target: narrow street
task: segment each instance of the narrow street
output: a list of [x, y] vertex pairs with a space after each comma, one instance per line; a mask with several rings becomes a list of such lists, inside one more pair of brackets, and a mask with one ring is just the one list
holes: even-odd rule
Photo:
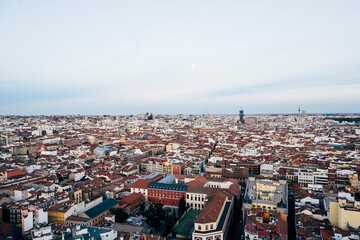
[[[242, 202], [243, 200], [241, 196], [240, 195], [240, 199], [239, 199], [237, 204], [234, 207], [234, 211], [233, 220], [231, 224], [229, 232], [228, 237], [229, 240], [240, 240], [245, 238], [241, 236], [244, 236], [244, 233], [242, 221], [243, 218], [242, 213]], [[240, 222], [241, 219], [241, 224]]]
[[293, 185], [291, 184], [289, 184], [288, 189], [288, 220], [287, 218], [288, 224], [288, 239], [296, 239], [296, 228], [295, 209], [295, 201]]

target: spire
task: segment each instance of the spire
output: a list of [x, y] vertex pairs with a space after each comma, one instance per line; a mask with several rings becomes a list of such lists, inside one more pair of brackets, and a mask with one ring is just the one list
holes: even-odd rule
[[284, 202], [282, 197], [280, 201], [277, 205], [277, 207], [282, 208], [286, 208], [287, 207], [285, 202]]

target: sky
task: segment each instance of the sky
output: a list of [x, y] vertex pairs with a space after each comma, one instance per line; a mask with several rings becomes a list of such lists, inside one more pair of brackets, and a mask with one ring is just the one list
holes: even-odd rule
[[21, 115], [86, 114], [107, 114], [118, 115], [151, 112], [155, 114], [236, 114], [242, 106], [246, 114], [259, 113], [296, 113], [299, 106], [309, 113], [359, 113], [360, 93], [360, 0], [303, 0], [299, 1], [261, 0], [242, 1], [220, 0], [104, 0], [52, 0], [0, 0], [0, 115], [17, 114]]

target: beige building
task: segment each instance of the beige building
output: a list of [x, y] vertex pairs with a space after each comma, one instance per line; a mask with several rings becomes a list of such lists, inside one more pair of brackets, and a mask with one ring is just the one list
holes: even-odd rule
[[7, 182], [7, 172], [5, 171], [1, 172], [0, 173], [0, 183], [3, 183]]
[[162, 173], [165, 174], [171, 174], [173, 173], [172, 169], [173, 163], [169, 162], [164, 162], [162, 165]]
[[146, 171], [146, 172], [153, 173], [157, 173], [161, 174], [163, 173], [163, 169], [162, 166], [165, 161], [166, 163], [166, 160], [164, 159], [155, 159], [149, 158], [151, 159], [146, 160], [146, 162], [142, 163], [142, 169]]
[[75, 190], [73, 193], [73, 196], [75, 203], [79, 203], [83, 201], [82, 198], [82, 191], [81, 189], [77, 189], [79, 190]]
[[353, 197], [350, 193], [339, 192], [338, 195], [337, 200], [330, 202], [330, 216], [329, 218], [331, 223], [339, 227], [344, 230], [347, 230], [349, 226], [356, 228], [360, 227], [360, 196]]
[[170, 144], [166, 145], [166, 152], [169, 152], [178, 150], [178, 149], [180, 145], [177, 143], [168, 143]]
[[355, 190], [355, 191], [359, 191], [359, 189], [360, 183], [358, 178], [358, 174], [351, 174], [353, 175], [349, 175], [349, 178], [351, 185]]
[[253, 175], [248, 178], [248, 182], [246, 187], [244, 200], [243, 203], [243, 209], [260, 208], [266, 210], [272, 210], [280, 213], [287, 214], [287, 181], [285, 177], [281, 177], [279, 181], [275, 181], [266, 179], [256, 179]]

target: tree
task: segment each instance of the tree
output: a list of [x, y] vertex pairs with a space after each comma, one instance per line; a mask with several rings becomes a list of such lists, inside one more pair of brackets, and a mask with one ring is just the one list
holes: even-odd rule
[[186, 210], [187, 209], [186, 204], [184, 197], [181, 197], [179, 201], [179, 209], [178, 207], [179, 218], [183, 215]]
[[146, 221], [149, 226], [151, 227], [158, 228], [161, 224], [160, 220], [164, 220], [165, 218], [165, 213], [163, 209], [163, 204], [159, 203], [155, 203], [157, 204], [151, 204], [145, 212], [144, 215], [147, 219]]
[[175, 222], [174, 221], [173, 212], [168, 212], [167, 214], [166, 212], [165, 219], [165, 233], [166, 235], [171, 232], [173, 227], [174, 227]]
[[160, 203], [157, 203], [154, 205], [155, 213], [158, 217], [159, 215], [160, 220], [165, 220], [165, 212], [163, 208], [164, 205]]
[[146, 212], [145, 211], [145, 202], [141, 202], [140, 207], [141, 214], [142, 213]]
[[121, 223], [125, 221], [129, 216], [122, 208], [112, 208], [111, 207], [110, 212], [115, 215], [115, 222]]
[[175, 209], [172, 209], [172, 215], [174, 223], [176, 223], [178, 219]]
[[151, 227], [157, 228], [158, 227], [159, 227], [161, 223], [160, 220], [159, 215], [158, 217], [155, 213], [155, 209], [153, 204], [150, 204], [150, 205], [147, 210], [146, 209], [144, 216], [145, 214], [147, 224]]

